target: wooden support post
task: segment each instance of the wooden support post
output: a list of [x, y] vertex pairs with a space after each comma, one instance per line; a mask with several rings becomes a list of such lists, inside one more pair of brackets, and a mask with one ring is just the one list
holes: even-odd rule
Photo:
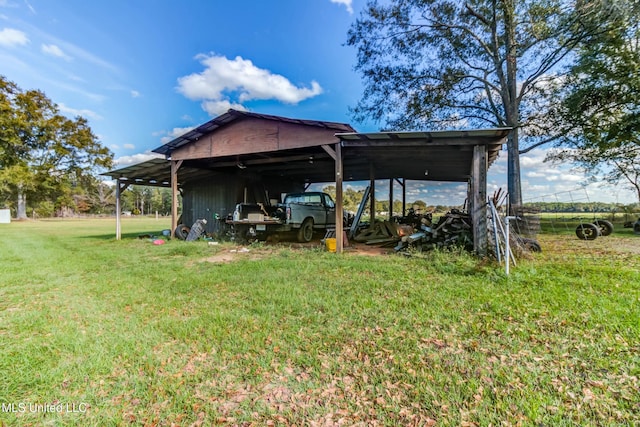
[[389, 182], [389, 220], [391, 220], [393, 216], [393, 193], [394, 179], [390, 179]]
[[404, 178], [400, 179], [396, 179], [396, 180], [400, 185], [402, 189], [402, 216], [404, 217], [406, 214], [406, 187], [405, 185], [406, 179]]
[[131, 183], [120, 182], [122, 181], [118, 178], [116, 181], [116, 240], [121, 240], [121, 218], [122, 210], [121, 197], [122, 193]]
[[336, 195], [335, 217], [336, 253], [341, 253], [344, 247], [344, 243], [343, 239], [344, 233], [343, 208], [344, 204], [343, 199], [343, 164], [341, 142], [335, 144], [335, 149], [327, 145], [323, 145], [322, 147], [330, 156], [335, 162], [335, 173]]
[[116, 240], [121, 240], [121, 194], [120, 179], [117, 179], [116, 182]]
[[406, 180], [404, 177], [402, 180], [402, 216], [406, 216]]
[[178, 215], [178, 179], [177, 175], [178, 171], [182, 164], [183, 160], [175, 161], [171, 160], [171, 180], [172, 202], [172, 208], [171, 231], [172, 236], [177, 227]]
[[374, 167], [372, 163], [370, 163], [370, 185], [371, 189], [370, 192], [370, 227], [373, 227], [375, 220], [375, 176]]
[[336, 199], [336, 208], [335, 212], [336, 220], [336, 253], [341, 253], [344, 248], [344, 243], [343, 238], [344, 234], [343, 207], [344, 207], [343, 198], [343, 164], [341, 142], [340, 142], [335, 145], [336, 159], [335, 157]]
[[487, 173], [488, 165], [487, 146], [483, 145], [475, 145], [473, 153], [471, 176], [471, 193], [469, 197], [470, 212], [473, 224], [474, 248], [474, 252], [479, 256], [484, 257], [487, 255], [488, 241], [487, 216]]

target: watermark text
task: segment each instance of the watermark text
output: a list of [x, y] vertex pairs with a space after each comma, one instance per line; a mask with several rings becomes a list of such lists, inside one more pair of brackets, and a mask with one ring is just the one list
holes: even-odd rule
[[52, 403], [34, 403], [30, 402], [8, 403], [2, 402], [0, 405], [0, 413], [14, 413], [16, 414], [23, 413], [84, 413], [89, 409], [89, 404], [81, 402], [79, 403], [62, 403], [58, 402]]

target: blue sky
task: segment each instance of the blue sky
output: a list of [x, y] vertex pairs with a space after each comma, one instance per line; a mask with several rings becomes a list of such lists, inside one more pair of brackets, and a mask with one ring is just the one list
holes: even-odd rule
[[[69, 116], [83, 115], [104, 144], [112, 149], [120, 166], [148, 159], [150, 150], [232, 108], [290, 117], [350, 123], [361, 132], [378, 130], [375, 123], [353, 123], [348, 109], [356, 104], [362, 93], [361, 78], [353, 71], [357, 52], [345, 44], [349, 27], [365, 4], [365, 0], [247, 0], [221, 1], [115, 0], [103, 1], [0, 0], [0, 73], [24, 89], [41, 89]], [[536, 150], [522, 158], [524, 199], [547, 197], [558, 198], [557, 194], [579, 188], [585, 177], [583, 173], [543, 163], [545, 150]], [[618, 189], [591, 187], [586, 194], [588, 199], [626, 203], [634, 202], [631, 193]], [[413, 189], [417, 197], [437, 204], [453, 195], [448, 186], [444, 193], [441, 185]], [[490, 170], [489, 190], [506, 186], [506, 151]]]

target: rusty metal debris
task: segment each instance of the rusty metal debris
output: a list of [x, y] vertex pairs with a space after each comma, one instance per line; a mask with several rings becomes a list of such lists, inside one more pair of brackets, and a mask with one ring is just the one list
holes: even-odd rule
[[377, 222], [361, 230], [355, 235], [353, 240], [370, 245], [379, 245], [385, 247], [394, 247], [394, 251], [402, 251], [411, 248], [419, 250], [427, 250], [457, 246], [470, 250], [473, 250], [472, 224], [470, 216], [466, 213], [456, 209], [452, 210], [441, 217], [435, 224], [431, 213], [420, 215], [410, 209], [409, 214], [405, 217], [396, 218], [392, 221], [387, 220]]

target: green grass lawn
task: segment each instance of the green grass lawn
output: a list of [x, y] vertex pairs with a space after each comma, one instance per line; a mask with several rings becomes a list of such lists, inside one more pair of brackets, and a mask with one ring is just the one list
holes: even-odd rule
[[232, 244], [172, 241], [158, 247], [138, 234], [157, 233], [170, 225], [168, 220], [125, 218], [122, 241], [114, 240], [115, 220], [33, 221], [0, 225], [0, 425], [282, 425], [481, 426], [516, 425], [520, 426], [640, 425], [640, 237], [624, 231], [586, 243], [567, 233], [544, 232], [540, 237], [544, 252], [519, 261], [506, 278], [501, 267], [463, 253], [430, 253], [415, 257], [330, 254], [318, 248], [258, 245], [240, 253]]

